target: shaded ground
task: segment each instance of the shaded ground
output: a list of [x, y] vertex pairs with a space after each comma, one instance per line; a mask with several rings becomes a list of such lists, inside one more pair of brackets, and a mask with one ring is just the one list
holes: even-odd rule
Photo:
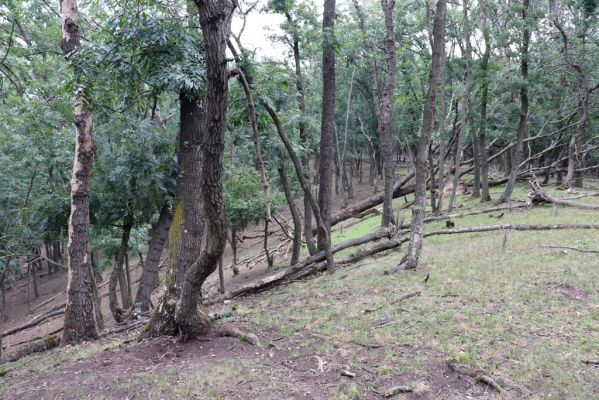
[[[265, 346], [261, 348], [231, 338], [209, 337], [207, 341], [178, 344], [167, 338], [135, 342], [136, 332], [84, 345], [62, 348], [22, 359], [0, 382], [0, 398], [13, 399], [66, 398], [213, 399], [379, 399], [393, 385], [411, 385], [417, 392], [397, 395], [393, 399], [547, 399], [599, 399], [599, 366], [587, 362], [599, 361], [599, 257], [595, 255], [540, 247], [544, 245], [564, 245], [592, 249], [599, 249], [599, 231], [555, 231], [541, 232], [480, 233], [426, 238], [422, 268], [414, 272], [401, 271], [392, 277], [383, 273], [400, 260], [403, 251], [396, 251], [343, 268], [332, 275], [325, 274], [212, 307], [211, 311], [231, 316], [223, 321], [256, 332]], [[532, 210], [508, 212], [501, 217], [482, 215], [455, 220], [457, 227], [510, 223], [599, 223], [599, 212], [544, 206]], [[448, 368], [445, 361], [450, 358], [473, 367], [482, 368], [506, 390], [500, 394], [473, 378], [457, 375]], [[376, 216], [341, 231], [336, 229], [335, 242], [365, 233], [379, 224]], [[481, 208], [477, 200], [460, 197], [461, 210]], [[426, 230], [440, 230], [442, 223], [427, 225]], [[599, 204], [597, 196], [578, 200]], [[516, 198], [526, 198], [522, 188], [517, 189]], [[355, 377], [341, 376], [345, 370]], [[319, 358], [325, 365], [319, 372]]]

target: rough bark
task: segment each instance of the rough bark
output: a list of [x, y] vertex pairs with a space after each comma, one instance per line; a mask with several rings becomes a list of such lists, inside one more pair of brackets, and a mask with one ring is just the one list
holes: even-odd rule
[[206, 333], [210, 329], [211, 321], [207, 312], [199, 301], [203, 282], [216, 269], [226, 244], [226, 219], [222, 189], [222, 163], [228, 96], [228, 76], [226, 52], [232, 17], [235, 4], [229, 0], [214, 2], [203, 0], [195, 0], [202, 32], [206, 59], [206, 90], [203, 101], [205, 110], [200, 121], [201, 129], [204, 133], [202, 142], [203, 162], [199, 185], [203, 190], [204, 209], [206, 221], [206, 244], [199, 258], [186, 272], [182, 289], [176, 306], [175, 319], [180, 335], [185, 339]]
[[[92, 135], [92, 100], [86, 87], [78, 83], [82, 72], [77, 65], [73, 64], [77, 88], [74, 103], [75, 145], [75, 154], [70, 187], [70, 196], [71, 208], [68, 226], [68, 239], [67, 252], [68, 262], [67, 305], [65, 313], [65, 327], [62, 340], [63, 345], [97, 338], [101, 324], [98, 300], [95, 294], [95, 282], [89, 255], [89, 209], [92, 165], [94, 149]], [[60, 46], [67, 59], [80, 48], [80, 35], [78, 21], [77, 0], [60, 0], [60, 8], [62, 39]]]
[[[423, 126], [416, 157], [415, 170], [415, 198], [412, 210], [411, 235], [409, 249], [401, 264], [405, 268], [412, 269], [417, 267], [422, 249], [423, 233], [423, 222], [425, 213], [428, 164], [428, 152], [435, 119], [435, 104], [436, 94], [442, 74], [442, 65], [444, 61], [446, 0], [438, 0], [433, 25], [433, 39], [432, 58], [429, 76], [429, 85], [423, 113]], [[460, 164], [456, 164], [458, 171]]]
[[519, 121], [516, 136], [516, 140], [515, 151], [511, 158], [511, 167], [508, 180], [506, 187], [499, 199], [497, 203], [508, 202], [509, 203], [520, 168], [520, 163], [523, 157], [524, 147], [524, 139], [528, 117], [529, 102], [528, 95], [528, 59], [530, 36], [530, 29], [528, 25], [527, 17], [530, 5], [530, 0], [522, 0], [523, 5], [521, 15], [524, 26], [522, 33], [521, 56], [520, 70], [522, 81], [520, 89], [520, 96], [521, 108]]
[[[335, 0], [324, 0], [323, 21], [322, 29], [323, 35], [322, 74], [322, 81], [323, 85], [322, 94], [321, 121], [320, 153], [318, 170], [319, 180], [318, 202], [322, 221], [327, 231], [327, 236], [318, 235], [318, 250], [322, 251], [328, 246], [327, 240], [330, 236], [330, 219], [332, 208], [332, 185], [335, 119], [335, 97], [336, 93], [335, 70], [335, 56], [334, 52], [335, 38], [334, 32], [335, 10]], [[334, 268], [333, 263], [329, 267]]]
[[165, 290], [157, 305], [145, 331], [148, 336], [171, 335], [177, 334], [178, 330], [175, 318], [175, 310], [180, 294], [186, 272], [198, 258], [200, 254], [204, 227], [202, 192], [204, 188], [200, 184], [200, 179], [202, 168], [202, 136], [206, 133], [199, 127], [206, 112], [203, 108], [205, 104], [188, 94], [180, 93], [180, 126], [178, 156], [178, 170], [175, 198], [171, 222], [168, 234], [168, 254], [165, 264], [166, 269]]
[[150, 236], [150, 241], [148, 247], [148, 251], [141, 275], [140, 280], [135, 299], [135, 305], [143, 312], [149, 311], [151, 294], [158, 284], [159, 274], [159, 268], [161, 255], [168, 236], [169, 229], [172, 219], [168, 204], [166, 202], [161, 209], [158, 220], [149, 232]]
[[294, 228], [292, 256], [291, 255], [290, 265], [296, 264], [299, 260], [302, 243], [301, 235], [302, 237], [302, 231], [301, 218], [290, 188], [289, 183], [287, 178], [283, 162], [282, 160], [278, 170], [279, 176], [284, 193], [291, 212]]

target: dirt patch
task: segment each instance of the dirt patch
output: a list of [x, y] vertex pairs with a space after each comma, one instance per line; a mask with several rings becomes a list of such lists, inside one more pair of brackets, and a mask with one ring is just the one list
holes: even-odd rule
[[589, 299], [589, 294], [583, 290], [573, 285], [567, 283], [551, 282], [547, 282], [541, 285], [542, 289], [547, 292], [573, 301], [584, 302]]

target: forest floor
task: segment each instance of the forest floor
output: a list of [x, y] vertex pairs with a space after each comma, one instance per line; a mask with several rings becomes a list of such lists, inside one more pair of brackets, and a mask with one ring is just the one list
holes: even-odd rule
[[[389, 388], [407, 385], [413, 392], [394, 395], [392, 399], [598, 399], [599, 391], [599, 255], [544, 247], [549, 244], [599, 250], [599, 230], [565, 230], [536, 232], [494, 232], [428, 237], [425, 242], [421, 269], [389, 275], [384, 273], [399, 262], [404, 252], [398, 249], [339, 269], [333, 274], [322, 274], [210, 307], [212, 312], [230, 316], [221, 322], [256, 332], [264, 346], [254, 346], [233, 338], [210, 336], [204, 341], [182, 343], [166, 338], [137, 341], [138, 330], [108, 337], [95, 342], [59, 348], [20, 359], [0, 381], [0, 399], [21, 399], [382, 399]], [[568, 207], [539, 206], [532, 209], [456, 218], [456, 227], [517, 223], [599, 223], [599, 212]], [[380, 223], [380, 216], [373, 216], [347, 228], [336, 227], [332, 238], [336, 243], [374, 230]], [[447, 364], [448, 359], [482, 370], [505, 390], [500, 393], [481, 381], [481, 373], [473, 377], [457, 374]], [[459, 211], [488, 208], [467, 195], [459, 197]], [[235, 279], [241, 281], [265, 272], [259, 265], [253, 272], [244, 271]], [[589, 181], [584, 192], [599, 191], [599, 181]], [[526, 189], [520, 185], [513, 196], [518, 199], [526, 199]], [[442, 222], [427, 224], [425, 230], [438, 230], [446, 224]], [[599, 204], [599, 197], [588, 197], [577, 201]], [[545, 188], [558, 197], [569, 197], [562, 191]], [[501, 188], [495, 188], [492, 197], [497, 198]]]

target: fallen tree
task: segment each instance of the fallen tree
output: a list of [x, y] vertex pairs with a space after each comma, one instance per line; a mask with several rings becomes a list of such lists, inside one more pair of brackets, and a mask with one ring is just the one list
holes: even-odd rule
[[540, 185], [537, 180], [533, 177], [530, 183], [531, 184], [532, 192], [528, 194], [528, 199], [527, 203], [531, 206], [535, 206], [539, 204], [547, 203], [559, 205], [579, 208], [584, 209], [599, 209], [599, 205], [595, 204], [589, 204], [576, 202], [571, 200], [561, 199], [552, 196], [543, 191]]

